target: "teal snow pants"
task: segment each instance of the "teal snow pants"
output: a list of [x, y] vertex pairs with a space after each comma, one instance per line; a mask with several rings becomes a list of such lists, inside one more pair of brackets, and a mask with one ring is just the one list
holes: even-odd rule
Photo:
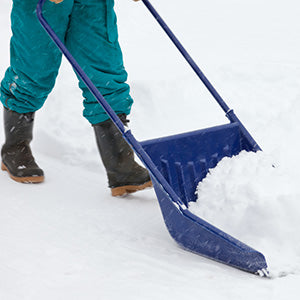
[[[115, 0], [65, 0], [58, 5], [46, 0], [44, 7], [44, 15], [46, 19], [93, 82], [109, 103], [116, 113], [124, 113], [128, 115], [133, 101], [129, 94], [129, 87], [126, 83], [127, 75], [123, 65], [122, 53], [118, 41], [118, 36], [115, 13], [113, 8]], [[33, 112], [41, 108], [54, 85], [61, 62], [61, 54], [39, 23], [36, 14], [37, 0], [13, 0], [13, 7], [11, 17], [12, 26], [11, 51], [11, 62], [1, 83], [1, 90], [0, 99], [4, 106], [19, 113]], [[91, 125], [105, 121], [108, 117], [100, 105], [80, 79], [78, 84], [83, 93], [84, 115]]]

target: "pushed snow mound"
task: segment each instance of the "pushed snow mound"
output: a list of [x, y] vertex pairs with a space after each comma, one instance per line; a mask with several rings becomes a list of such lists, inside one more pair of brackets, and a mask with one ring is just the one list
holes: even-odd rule
[[300, 205], [300, 186], [297, 178], [292, 177], [278, 166], [274, 167], [271, 158], [263, 152], [256, 153], [243, 151], [237, 156], [230, 158], [225, 158], [218, 164], [216, 168], [212, 169], [204, 180], [200, 182], [197, 189], [198, 199], [196, 203], [190, 203], [190, 210], [197, 215], [264, 254], [268, 264], [271, 276], [282, 276], [287, 274], [300, 272], [300, 243], [299, 239], [300, 223], [299, 213]]

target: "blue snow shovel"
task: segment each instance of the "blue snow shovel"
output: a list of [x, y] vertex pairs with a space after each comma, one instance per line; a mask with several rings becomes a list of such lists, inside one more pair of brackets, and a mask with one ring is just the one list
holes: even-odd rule
[[264, 276], [268, 275], [267, 266], [264, 256], [259, 252], [227, 234], [190, 212], [188, 208], [189, 201], [196, 201], [195, 191], [198, 183], [207, 175], [208, 169], [213, 168], [225, 156], [230, 157], [238, 154], [241, 150], [252, 151], [261, 150], [254, 140], [232, 110], [226, 104], [162, 19], [155, 10], [148, 0], [142, 0], [146, 6], [179, 50], [224, 111], [231, 123], [223, 125], [176, 135], [140, 142], [135, 139], [130, 130], [126, 129], [121, 121], [55, 33], [44, 18], [42, 12], [43, 5], [46, 0], [39, 0], [37, 8], [37, 15], [41, 24], [66, 58], [114, 123], [150, 173], [166, 226], [170, 234], [183, 248], [211, 259], [246, 271]]

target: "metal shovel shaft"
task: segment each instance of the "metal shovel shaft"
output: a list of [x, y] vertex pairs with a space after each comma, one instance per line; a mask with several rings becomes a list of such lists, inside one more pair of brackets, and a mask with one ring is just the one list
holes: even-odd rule
[[171, 30], [162, 18], [154, 8], [151, 3], [147, 0], [142, 0], [145, 5], [165, 32], [169, 37], [180, 52], [188, 63], [192, 68], [200, 79], [210, 92], [219, 104], [226, 114], [230, 109], [228, 106], [213, 86], [204, 74], [200, 69], [196, 63]]
[[134, 137], [130, 130], [126, 130], [123, 124], [117, 115], [99, 91], [75, 59], [71, 54], [64, 44], [59, 38], [45, 19], [42, 12], [43, 6], [46, 0], [39, 0], [37, 7], [37, 16], [39, 21], [50, 37], [66, 58], [70, 63], [75, 71], [85, 84], [108, 115], [113, 122], [121, 132], [124, 138], [132, 148], [151, 174], [163, 187], [166, 192], [173, 200], [177, 202], [178, 206], [186, 208], [179, 197], [175, 193], [161, 173], [158, 170], [151, 159], [145, 151], [139, 142]]
[[232, 109], [230, 109], [223, 99], [198, 66], [171, 30], [149, 1], [147, 0], [142, 0], [142, 1], [156, 20], [162, 28], [172, 41], [176, 47], [203, 83], [207, 88], [217, 102], [221, 107], [225, 113], [227, 118], [232, 122], [239, 122], [241, 130], [243, 134], [255, 151], [261, 150], [261, 149], [253, 138], [238, 118], [234, 113]]
[[70, 63], [78, 75], [83, 81], [91, 92], [96, 98], [100, 104], [101, 104], [108, 115], [110, 117], [121, 132], [124, 133], [125, 129], [122, 122], [110, 106], [106, 101], [102, 95], [89, 78], [68, 50], [64, 44], [58, 37], [47, 22], [43, 16], [42, 9], [44, 4], [46, 0], [39, 0], [37, 8], [37, 16], [41, 24], [54, 42]]

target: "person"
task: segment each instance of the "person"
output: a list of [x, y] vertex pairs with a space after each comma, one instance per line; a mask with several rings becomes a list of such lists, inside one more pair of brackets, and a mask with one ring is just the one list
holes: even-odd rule
[[[4, 120], [5, 142], [1, 150], [2, 163], [1, 168], [9, 173], [10, 177], [18, 182], [37, 183], [44, 181], [44, 172], [36, 163], [30, 148], [35, 112], [42, 107], [47, 97], [54, 86], [62, 58], [61, 54], [39, 23], [35, 13], [38, 0], [14, 0], [11, 15], [12, 36], [10, 46], [10, 64], [1, 83], [0, 98], [4, 108]], [[130, 88], [126, 82], [127, 78], [127, 73], [124, 67], [121, 49], [118, 40], [118, 34], [114, 4], [114, 0], [51, 0], [45, 2], [43, 14], [51, 26], [96, 86], [126, 126], [133, 101], [129, 92]], [[131, 148], [126, 142], [119, 131], [81, 80], [79, 78], [79, 86], [82, 90], [84, 109], [83, 114], [93, 127], [99, 152], [106, 170], [109, 185], [113, 196], [118, 196], [144, 189], [152, 185], [148, 171], [137, 163], [134, 159], [134, 154]]]

